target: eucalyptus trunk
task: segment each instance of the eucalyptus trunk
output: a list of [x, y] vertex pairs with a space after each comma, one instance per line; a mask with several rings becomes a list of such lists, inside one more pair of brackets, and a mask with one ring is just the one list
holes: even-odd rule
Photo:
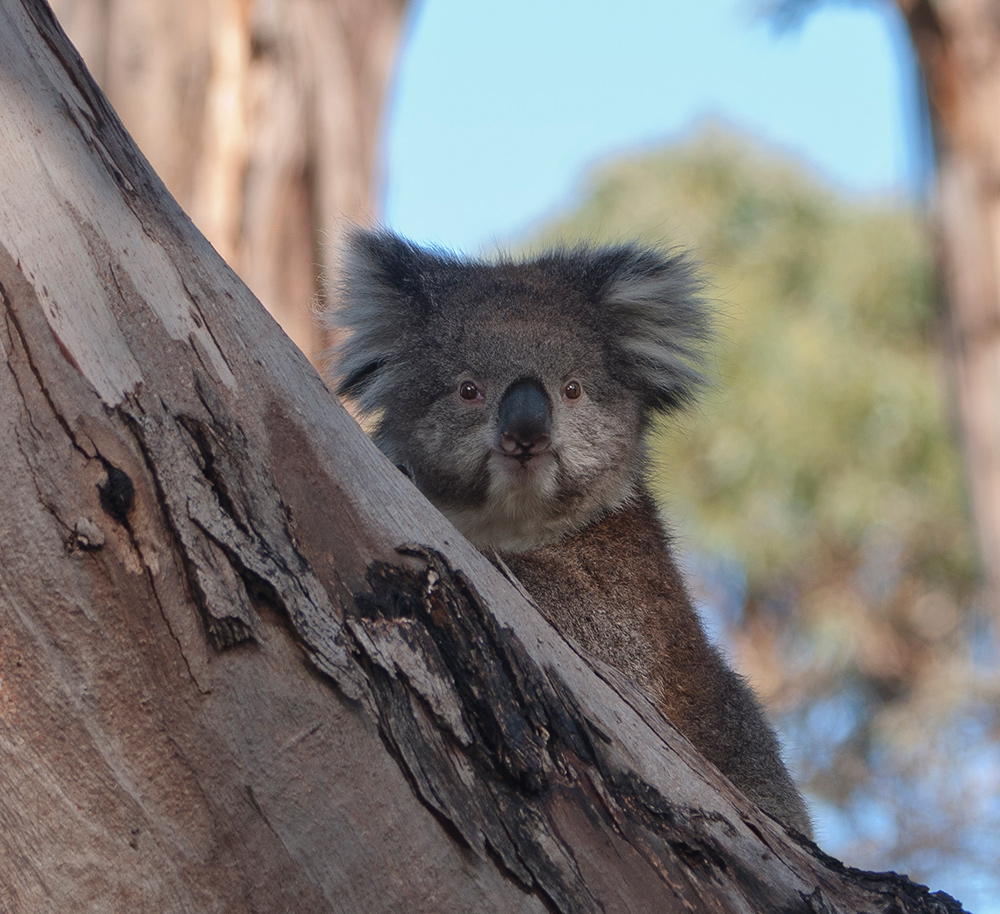
[[958, 904], [894, 875], [850, 871], [768, 818], [701, 758], [630, 683], [568, 642], [541, 618], [514, 583], [462, 540], [365, 437], [304, 358], [186, 217], [135, 147], [41, 0], [0, 0], [0, 348], [0, 445], [6, 461], [0, 506], [0, 900], [4, 912], [432, 912], [958, 912]]
[[936, 209], [938, 270], [945, 303], [948, 352], [956, 394], [973, 511], [984, 567], [996, 609], [1000, 612], [1000, 10], [995, 0], [895, 0], [907, 21], [926, 89], [936, 154]]

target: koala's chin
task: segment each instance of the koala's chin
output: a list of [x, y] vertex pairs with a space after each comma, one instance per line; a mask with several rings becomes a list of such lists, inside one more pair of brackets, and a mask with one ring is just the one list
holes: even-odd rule
[[552, 499], [557, 493], [557, 479], [558, 467], [556, 458], [550, 450], [526, 457], [511, 456], [498, 448], [491, 452], [488, 464], [491, 496], [506, 499]]
[[467, 538], [480, 548], [489, 548], [504, 552], [521, 552], [534, 548], [562, 534], [552, 530], [553, 522], [561, 528], [564, 520], [559, 514], [558, 506], [560, 494], [558, 461], [553, 453], [549, 451], [520, 459], [495, 448], [490, 454], [486, 464], [488, 483], [484, 502], [477, 506], [445, 510], [446, 515]]

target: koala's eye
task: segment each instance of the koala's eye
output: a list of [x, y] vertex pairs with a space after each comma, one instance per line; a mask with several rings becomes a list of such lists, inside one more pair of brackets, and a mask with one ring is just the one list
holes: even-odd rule
[[577, 380], [572, 380], [563, 387], [563, 396], [568, 400], [577, 400], [582, 394], [582, 386]]
[[459, 386], [459, 395], [463, 400], [471, 402], [481, 399], [485, 396], [477, 384], [469, 380], [463, 380]]

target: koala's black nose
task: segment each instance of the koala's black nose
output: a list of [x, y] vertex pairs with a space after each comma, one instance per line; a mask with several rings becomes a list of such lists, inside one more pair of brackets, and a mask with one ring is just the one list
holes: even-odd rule
[[550, 398], [538, 380], [525, 379], [512, 383], [504, 394], [499, 407], [499, 424], [500, 446], [507, 454], [524, 459], [546, 450], [550, 442], [552, 413]]

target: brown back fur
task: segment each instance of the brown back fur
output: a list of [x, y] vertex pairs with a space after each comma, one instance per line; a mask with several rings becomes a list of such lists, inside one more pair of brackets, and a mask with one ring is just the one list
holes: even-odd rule
[[622, 671], [656, 697], [664, 714], [702, 753], [761, 807], [805, 835], [812, 834], [805, 806], [781, 759], [778, 743], [751, 689], [724, 661], [706, 637], [674, 561], [651, 499], [644, 493], [622, 509], [555, 544], [531, 552], [504, 556], [504, 560], [552, 622], [600, 659]]

